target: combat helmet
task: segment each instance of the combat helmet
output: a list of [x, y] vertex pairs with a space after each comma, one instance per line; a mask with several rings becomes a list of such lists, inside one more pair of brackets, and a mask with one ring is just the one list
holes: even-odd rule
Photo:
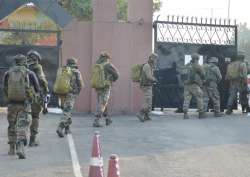
[[23, 54], [19, 54], [15, 56], [13, 57], [15, 58], [13, 58], [16, 65], [26, 65], [27, 64], [27, 60], [26, 56], [22, 55]]
[[192, 60], [194, 61], [195, 60], [199, 60], [199, 54], [197, 53], [193, 53], [191, 56]]
[[68, 58], [67, 61], [67, 65], [72, 66], [77, 66], [77, 62], [78, 62], [76, 58], [70, 57], [72, 58]]
[[42, 57], [41, 56], [38, 52], [34, 50], [30, 50], [27, 54], [27, 61], [29, 65], [31, 65], [41, 61]]

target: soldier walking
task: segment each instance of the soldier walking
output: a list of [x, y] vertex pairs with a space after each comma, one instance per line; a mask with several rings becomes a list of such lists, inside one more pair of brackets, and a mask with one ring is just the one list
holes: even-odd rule
[[30, 137], [29, 146], [31, 147], [40, 145], [37, 139], [37, 137], [39, 125], [40, 114], [42, 110], [43, 98], [44, 97], [49, 93], [48, 84], [48, 83], [44, 74], [42, 64], [41, 66], [40, 62], [42, 58], [40, 54], [36, 51], [32, 50], [27, 53], [27, 61], [29, 69], [35, 73], [37, 78], [38, 79], [41, 90], [40, 94], [36, 94], [35, 97], [35, 98], [31, 105], [31, 109], [32, 121], [30, 128]]
[[217, 87], [219, 82], [221, 81], [222, 77], [221, 73], [218, 66], [215, 64], [218, 64], [218, 58], [214, 57], [212, 57], [208, 59], [208, 64], [204, 65], [205, 75], [205, 82], [203, 86], [203, 91], [204, 107], [204, 111], [207, 111], [208, 107], [209, 99], [211, 99], [213, 103], [214, 107], [214, 116], [216, 117], [220, 117], [223, 115], [220, 111], [220, 97], [219, 92]]
[[[98, 60], [97, 60], [92, 72], [91, 81], [92, 88], [95, 88], [95, 90], [97, 94], [97, 106], [95, 115], [95, 119], [93, 123], [93, 127], [102, 127], [100, 120], [104, 117], [107, 126], [111, 124], [112, 122], [110, 115], [108, 113], [108, 107], [107, 109], [108, 102], [110, 98], [112, 83], [117, 81], [119, 77], [119, 75], [118, 71], [115, 66], [111, 63], [111, 58], [109, 54], [105, 52], [102, 52]], [[101, 75], [102, 79], [97, 79], [97, 75]], [[96, 75], [95, 73], [100, 73]]]
[[143, 105], [141, 109], [137, 115], [138, 119], [142, 122], [143, 122], [146, 120], [151, 120], [151, 117], [150, 119], [149, 114], [152, 108], [152, 89], [153, 85], [156, 81], [156, 80], [153, 74], [154, 73], [155, 63], [158, 56], [154, 53], [152, 53], [149, 57], [148, 62], [142, 66], [141, 78], [140, 83], [140, 87], [144, 95], [144, 101]]
[[230, 82], [229, 89], [229, 96], [227, 104], [227, 109], [226, 114], [229, 115], [232, 113], [233, 107], [234, 104], [237, 97], [237, 93], [239, 92], [240, 96], [240, 102], [243, 108], [247, 108], [249, 109], [248, 103], [248, 99], [245, 97], [244, 96], [244, 92], [246, 91], [247, 87], [247, 67], [245, 62], [244, 61], [245, 55], [242, 53], [244, 52], [239, 52], [236, 58], [236, 60], [229, 64], [227, 69], [226, 78]]
[[202, 66], [198, 64], [199, 59], [199, 55], [198, 54], [194, 54], [190, 57], [192, 58], [191, 62], [188, 66], [187, 80], [185, 81], [184, 90], [184, 101], [183, 105], [184, 119], [188, 119], [189, 118], [188, 113], [188, 111], [191, 99], [194, 96], [196, 98], [199, 115], [199, 118], [204, 118], [207, 116], [206, 115], [203, 108], [203, 92], [202, 90], [203, 82], [205, 78], [205, 74]]
[[[59, 95], [61, 102], [61, 107], [63, 111], [63, 116], [62, 116], [56, 132], [57, 132], [58, 136], [62, 138], [66, 134], [67, 134], [71, 133], [70, 126], [72, 123], [72, 113], [74, 106], [75, 101], [77, 96], [79, 95], [81, 90], [83, 86], [83, 83], [82, 76], [78, 68], [77, 63], [77, 59], [73, 58], [69, 58], [68, 60], [67, 58], [67, 65], [62, 68], [61, 69], [62, 73], [58, 74], [57, 77], [62, 77], [60, 78], [59, 79], [59, 85], [58, 83], [57, 88], [56, 90], [54, 85], [54, 90], [55, 94], [59, 94]], [[63, 90], [64, 94], [57, 92], [57, 89], [62, 89], [66, 88], [67, 89]], [[56, 83], [57, 85], [57, 80]]]
[[25, 151], [25, 147], [27, 144], [27, 135], [31, 120], [30, 116], [31, 112], [31, 104], [34, 99], [34, 95], [39, 93], [40, 91], [39, 83], [36, 76], [33, 72], [26, 68], [27, 61], [24, 55], [20, 54], [14, 57], [15, 65], [8, 70], [5, 74], [3, 79], [4, 89], [4, 95], [8, 103], [8, 108], [7, 117], [9, 125], [8, 128], [8, 136], [10, 148], [8, 154], [10, 155], [14, 155], [17, 153], [19, 159], [26, 159]]

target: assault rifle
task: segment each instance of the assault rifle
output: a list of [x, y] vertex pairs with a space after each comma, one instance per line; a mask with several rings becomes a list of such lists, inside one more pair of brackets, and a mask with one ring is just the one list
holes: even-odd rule
[[42, 113], [43, 111], [43, 114], [47, 114], [48, 112], [48, 105], [50, 101], [50, 94], [46, 94], [48, 95], [43, 96], [42, 100], [43, 99], [42, 101], [43, 105], [42, 104], [43, 109]]

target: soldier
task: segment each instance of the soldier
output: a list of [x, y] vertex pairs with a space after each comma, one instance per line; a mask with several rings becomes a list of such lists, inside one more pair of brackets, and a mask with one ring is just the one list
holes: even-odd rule
[[3, 81], [4, 89], [4, 95], [8, 103], [8, 108], [7, 117], [9, 125], [8, 130], [8, 136], [10, 148], [8, 154], [11, 155], [15, 155], [17, 149], [17, 154], [20, 159], [25, 159], [26, 157], [24, 148], [27, 144], [27, 134], [29, 127], [30, 123], [31, 103], [33, 99], [34, 95], [33, 90], [35, 93], [39, 93], [40, 89], [36, 74], [26, 68], [26, 57], [20, 54], [14, 57], [15, 62], [15, 66], [11, 67], [4, 75]]
[[216, 65], [218, 62], [218, 58], [214, 57], [212, 57], [208, 59], [208, 64], [204, 65], [205, 73], [205, 82], [203, 88], [203, 93], [204, 107], [204, 111], [207, 111], [209, 99], [211, 99], [214, 105], [214, 116], [216, 117], [220, 117], [223, 115], [220, 111], [220, 97], [219, 92], [217, 88], [218, 83], [221, 81], [222, 77], [221, 73], [218, 66]]
[[[64, 137], [64, 133], [67, 134], [71, 133], [70, 126], [72, 123], [72, 112], [74, 105], [76, 97], [79, 95], [81, 90], [83, 86], [83, 83], [82, 76], [78, 68], [77, 63], [77, 59], [73, 58], [69, 58], [68, 60], [67, 58], [67, 66], [65, 66], [70, 68], [72, 72], [72, 76], [70, 79], [70, 86], [71, 88], [69, 92], [65, 95], [60, 95], [61, 102], [61, 106], [63, 110], [63, 115], [56, 131], [59, 137]], [[65, 129], [65, 132], [62, 131]]]
[[30, 128], [30, 138], [29, 145], [30, 147], [37, 146], [39, 145], [38, 141], [36, 136], [37, 136], [38, 133], [40, 114], [42, 110], [43, 98], [44, 97], [49, 93], [48, 84], [48, 83], [44, 74], [42, 65], [40, 63], [41, 59], [42, 59], [40, 54], [37, 51], [31, 50], [27, 53], [27, 60], [29, 68], [29, 69], [35, 73], [37, 78], [38, 78], [39, 84], [41, 88], [41, 94], [39, 94], [35, 95], [35, 98], [32, 104], [31, 103], [32, 121]]
[[184, 90], [184, 101], [183, 105], [184, 119], [188, 119], [189, 118], [188, 113], [189, 106], [191, 99], [194, 96], [196, 98], [199, 115], [199, 118], [205, 118], [206, 116], [203, 107], [203, 93], [202, 89], [203, 83], [205, 76], [205, 74], [202, 66], [198, 64], [199, 59], [199, 55], [198, 54], [194, 54], [190, 57], [192, 58], [191, 62], [188, 67], [188, 69], [187, 80], [185, 81]]
[[150, 119], [149, 114], [152, 108], [152, 89], [153, 85], [156, 81], [156, 79], [153, 74], [154, 69], [156, 60], [158, 56], [154, 53], [152, 53], [149, 57], [148, 62], [142, 66], [142, 73], [140, 83], [140, 87], [144, 94], [144, 102], [142, 108], [138, 114], [137, 115], [138, 119], [142, 122], [146, 121], [147, 120], [151, 120], [151, 117]]
[[249, 110], [248, 101], [248, 100], [246, 96], [244, 96], [244, 92], [246, 91], [247, 87], [247, 67], [245, 62], [244, 61], [245, 56], [243, 52], [239, 52], [236, 58], [236, 60], [229, 64], [227, 69], [226, 78], [230, 82], [229, 91], [229, 96], [227, 104], [227, 109], [226, 114], [229, 115], [232, 113], [233, 106], [236, 98], [237, 98], [237, 94], [239, 91], [240, 95], [240, 102], [243, 108], [247, 108], [247, 106]]
[[100, 122], [101, 118], [104, 117], [107, 126], [111, 124], [113, 122], [112, 121], [109, 114], [108, 113], [107, 105], [110, 98], [112, 83], [118, 80], [119, 76], [118, 70], [116, 68], [111, 62], [111, 58], [109, 54], [106, 52], [102, 52], [99, 58], [95, 63], [103, 66], [104, 73], [104, 77], [108, 84], [106, 84], [104, 88], [100, 88], [100, 89], [97, 88], [95, 89], [97, 94], [97, 106], [96, 110], [95, 119], [93, 123], [93, 127], [102, 127], [102, 125]]

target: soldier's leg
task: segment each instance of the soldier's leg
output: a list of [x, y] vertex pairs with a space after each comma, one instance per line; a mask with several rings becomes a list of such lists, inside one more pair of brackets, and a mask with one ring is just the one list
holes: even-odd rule
[[37, 146], [39, 145], [36, 135], [37, 137], [39, 125], [40, 114], [42, 109], [42, 106], [36, 103], [35, 103], [31, 105], [32, 118], [32, 122], [30, 128], [30, 139], [29, 146], [34, 147], [32, 146]]
[[223, 113], [220, 112], [220, 97], [219, 92], [217, 88], [218, 87], [213, 87], [209, 88], [209, 96], [211, 99], [213, 103], [214, 107], [214, 115], [215, 117], [219, 117], [223, 116]]
[[229, 92], [229, 96], [227, 104], [227, 109], [226, 114], [228, 114], [228, 115], [232, 113], [233, 104], [234, 104], [236, 97], [237, 99], [237, 94], [238, 90], [236, 84], [237, 83], [230, 83]]
[[64, 137], [64, 134], [63, 131], [65, 127], [65, 134], [70, 133], [70, 126], [72, 122], [72, 112], [74, 105], [76, 96], [72, 94], [68, 94], [65, 98], [63, 106], [63, 116], [61, 118], [60, 122], [58, 126], [57, 133], [59, 137]]
[[198, 85], [194, 84], [193, 83], [191, 91], [192, 95], [196, 96], [195, 97], [197, 102], [197, 106], [199, 114], [199, 118], [205, 118], [206, 116], [204, 111], [203, 96], [203, 92], [202, 90]]
[[145, 110], [145, 115], [144, 119], [147, 120], [151, 120], [151, 117], [150, 119], [149, 114], [152, 108], [152, 96], [153, 98], [152, 91], [152, 87], [148, 87], [146, 91], [146, 98], [145, 103], [146, 101]]
[[10, 146], [10, 148], [8, 154], [11, 155], [15, 155], [16, 143], [16, 138], [17, 140], [16, 133], [16, 128], [17, 114], [17, 110], [15, 106], [10, 104], [8, 106], [7, 116], [8, 124], [9, 124], [8, 129], [8, 141], [9, 139], [8, 143]]
[[17, 130], [17, 154], [19, 158], [20, 159], [24, 159], [26, 158], [25, 151], [25, 147], [27, 144], [27, 140], [28, 132], [30, 127], [31, 119], [31, 106], [27, 104], [23, 104], [25, 105], [20, 106], [20, 108], [17, 115], [17, 126], [16, 124]]
[[96, 117], [93, 124], [94, 127], [102, 127], [101, 122], [100, 124], [100, 120], [102, 117], [103, 115], [106, 119], [106, 124], [108, 125], [112, 122], [109, 120], [111, 120], [107, 113], [107, 108], [108, 102], [110, 98], [111, 88], [109, 87], [107, 88], [106, 88], [97, 92], [97, 102], [98, 102], [97, 106]]
[[[149, 105], [150, 107], [149, 103], [150, 99], [149, 96], [150, 98], [150, 93], [148, 87], [145, 86], [141, 88], [141, 89], [143, 93], [144, 98], [142, 107], [140, 111], [139, 112], [138, 114], [137, 112], [137, 116], [140, 121], [143, 122], [145, 121], [145, 115], [148, 113]], [[152, 91], [151, 92], [152, 94]]]
[[187, 85], [184, 87], [184, 98], [183, 107], [184, 117], [182, 118], [187, 119], [189, 118], [188, 113], [188, 111], [190, 103], [192, 96], [192, 95], [189, 90], [189, 87], [191, 86]]
[[209, 87], [208, 89], [207, 87], [203, 89], [203, 106], [204, 104], [203, 108], [206, 113], [208, 110], [208, 105], [210, 97], [209, 94]]

